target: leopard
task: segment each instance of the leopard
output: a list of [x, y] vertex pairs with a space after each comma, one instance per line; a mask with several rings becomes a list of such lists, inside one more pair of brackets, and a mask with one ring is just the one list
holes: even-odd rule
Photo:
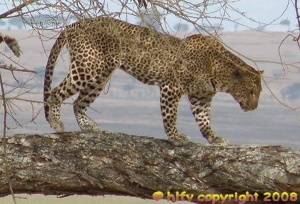
[[[79, 94], [72, 105], [77, 122], [82, 132], [99, 132], [101, 128], [86, 113], [91, 104], [96, 100], [116, 69], [121, 69], [139, 81], [145, 84], [158, 86], [160, 93], [160, 104], [163, 126], [169, 141], [176, 146], [185, 145], [190, 142], [190, 137], [178, 131], [177, 126], [177, 113], [180, 100], [184, 96], [188, 99], [192, 113], [203, 137], [211, 144], [222, 145], [228, 144], [228, 140], [219, 136], [211, 129], [211, 103], [213, 98], [217, 93], [222, 92], [230, 94], [244, 112], [256, 109], [262, 89], [261, 81], [263, 72], [249, 65], [223, 43], [214, 36], [206, 35], [198, 33], [184, 38], [179, 38], [148, 27], [133, 24], [114, 18], [101, 16], [94, 18], [81, 20], [67, 26], [60, 32], [50, 52], [46, 67], [44, 81], [44, 106], [45, 118], [56, 132], [64, 132], [65, 128], [61, 118], [61, 104], [69, 97]], [[69, 70], [66, 76], [58, 86], [51, 88], [53, 79], [55, 65], [65, 45], [70, 58]]]

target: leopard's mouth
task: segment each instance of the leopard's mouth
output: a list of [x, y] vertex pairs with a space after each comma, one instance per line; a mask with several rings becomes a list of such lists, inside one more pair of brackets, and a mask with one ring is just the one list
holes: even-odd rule
[[239, 102], [239, 104], [242, 110], [245, 112], [251, 111], [257, 108], [257, 106], [250, 106], [242, 102]]

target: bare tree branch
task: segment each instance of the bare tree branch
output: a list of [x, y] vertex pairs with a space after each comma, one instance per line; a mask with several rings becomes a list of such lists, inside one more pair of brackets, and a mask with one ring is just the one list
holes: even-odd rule
[[[295, 6], [294, 4], [295, 8], [297, 21], [298, 25], [298, 29], [300, 30], [300, 17], [299, 13], [298, 0], [295, 0]], [[294, 41], [296, 41], [298, 45], [298, 46], [300, 50], [300, 41], [299, 43], [300, 38], [300, 34], [299, 33], [298, 37], [294, 38]]]
[[14, 190], [13, 192], [11, 180], [9, 174], [9, 165], [7, 159], [7, 143], [6, 138], [7, 120], [7, 114], [8, 114], [6, 101], [5, 96], [5, 92], [3, 84], [1, 72], [0, 73], [0, 79], [1, 93], [2, 91], [1, 97], [2, 99], [4, 112], [3, 117], [3, 136], [2, 140], [3, 146], [3, 165], [0, 166], [4, 166], [5, 171], [4, 176], [7, 181], [8, 187], [9, 187], [9, 191], [12, 196], [14, 203], [15, 204], [16, 204], [16, 200], [14, 194]]
[[12, 65], [0, 64], [0, 69], [8, 70], [14, 72], [14, 71], [23, 72], [33, 73], [36, 74], [37, 72], [32, 70], [24, 69], [20, 69], [13, 66]]
[[[190, 194], [197, 195], [201, 193], [219, 193], [217, 194], [255, 192], [262, 196], [266, 192], [277, 192], [300, 193], [300, 152], [278, 146], [261, 146], [249, 145], [243, 146], [237, 145], [219, 146], [190, 143], [183, 147], [176, 147], [165, 140], [107, 132], [95, 133], [70, 133], [38, 135], [16, 135], [6, 138], [7, 144], [7, 158], [9, 165], [9, 173], [14, 191], [18, 193], [33, 193], [63, 195], [83, 194], [90, 195], [103, 195], [108, 194], [133, 196], [143, 198], [152, 198], [153, 193], [157, 191], [185, 191]], [[10, 194], [5, 176], [5, 169], [0, 169], [0, 195], [4, 196]], [[4, 154], [3, 145], [0, 145], [0, 155]], [[3, 157], [0, 157], [0, 167], [3, 162]]]
[[147, 9], [147, 1], [145, 0], [136, 0], [138, 1], [138, 5], [141, 7], [145, 7], [143, 8]]
[[38, 1], [39, 0], [29, 0], [27, 1], [25, 0], [23, 3], [18, 6], [17, 6], [12, 9], [1, 14], [0, 15], [0, 19], [3, 18], [4, 18], [12, 14], [21, 10], [25, 7], [28, 6], [28, 5]]

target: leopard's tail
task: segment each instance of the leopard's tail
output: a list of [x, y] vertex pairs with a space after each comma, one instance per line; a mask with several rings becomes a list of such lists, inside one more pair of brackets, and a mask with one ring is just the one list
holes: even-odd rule
[[59, 55], [62, 49], [66, 43], [66, 39], [64, 35], [64, 32], [62, 32], [56, 40], [52, 48], [47, 62], [44, 79], [44, 107], [45, 117], [48, 122], [49, 122], [49, 108], [50, 110], [49, 102], [51, 95], [50, 96], [54, 69]]

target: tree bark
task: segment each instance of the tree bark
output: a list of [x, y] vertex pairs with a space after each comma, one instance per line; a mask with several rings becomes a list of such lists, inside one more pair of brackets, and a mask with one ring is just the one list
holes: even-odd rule
[[[148, 137], [136, 136], [119, 133], [102, 132], [92, 133], [68, 132], [59, 134], [31, 135], [22, 134], [6, 137], [8, 171], [14, 193], [33, 193], [57, 195], [71, 195], [75, 194], [96, 195], [103, 195], [107, 194], [132, 196], [151, 199], [154, 192], [161, 191], [166, 199], [180, 198], [179, 194], [176, 198], [176, 192], [186, 191], [186, 193], [195, 195], [192, 200], [196, 201], [196, 195], [203, 194], [239, 194], [248, 192], [257, 193], [262, 199], [265, 192], [284, 192], [300, 194], [300, 152], [279, 146], [235, 145], [222, 146], [191, 143], [185, 146], [177, 147], [165, 140]], [[10, 194], [5, 164], [3, 139], [1, 140], [0, 153], [0, 197]], [[187, 200], [188, 196], [182, 198]]]

